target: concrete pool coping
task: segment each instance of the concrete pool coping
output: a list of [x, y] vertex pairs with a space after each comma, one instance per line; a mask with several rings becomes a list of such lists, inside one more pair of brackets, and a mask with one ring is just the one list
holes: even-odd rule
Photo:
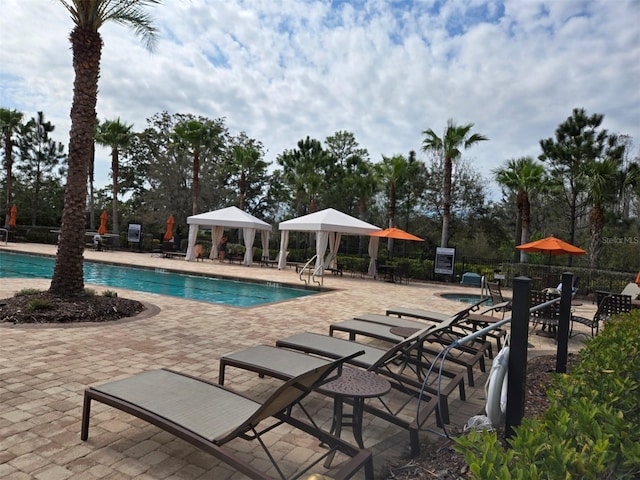
[[[325, 286], [335, 290], [319, 295], [247, 309], [242, 309], [114, 288], [122, 296], [157, 305], [160, 311], [151, 317], [109, 325], [88, 325], [81, 328], [59, 328], [11, 326], [1, 329], [0, 342], [0, 478], [97, 478], [114, 477], [128, 479], [169, 478], [213, 478], [225, 480], [242, 478], [214, 458], [145, 423], [112, 409], [96, 406], [88, 443], [79, 438], [83, 391], [85, 387], [155, 368], [167, 367], [215, 381], [218, 375], [219, 359], [223, 354], [260, 344], [272, 345], [280, 338], [298, 332], [311, 331], [327, 334], [329, 325], [365, 312], [382, 313], [392, 304], [452, 313], [460, 309], [460, 302], [443, 299], [438, 293], [461, 291], [460, 285], [416, 283], [402, 285], [349, 275], [346, 271], [344, 276], [325, 276]], [[211, 261], [197, 262], [153, 257], [149, 254], [112, 251], [102, 252], [86, 251], [86, 260], [99, 260], [106, 256], [110, 262], [262, 279], [266, 281], [297, 282], [296, 271], [223, 264]], [[403, 430], [365, 414], [364, 444], [374, 452], [376, 478], [381, 478], [388, 461], [407, 463], [408, 435]], [[452, 430], [459, 428], [484, 405], [484, 375], [478, 374], [476, 388], [467, 388], [467, 402], [451, 399]], [[263, 397], [280, 383], [236, 370], [226, 374], [229, 387]], [[294, 462], [318, 449], [316, 445], [285, 434], [278, 441], [278, 453]], [[47, 289], [51, 280], [39, 279], [1, 279], [0, 298], [5, 298], [25, 287]], [[553, 340], [537, 335], [530, 335], [529, 357], [555, 353]], [[55, 256], [56, 246], [50, 245], [8, 243], [0, 248], [23, 253], [46, 253]], [[331, 402], [322, 396], [311, 400], [317, 417], [323, 425], [330, 424]], [[582, 316], [592, 316], [596, 308], [587, 302], [575, 310]], [[578, 351], [583, 336], [571, 338], [570, 351]], [[421, 438], [427, 447], [432, 435], [425, 432]]]

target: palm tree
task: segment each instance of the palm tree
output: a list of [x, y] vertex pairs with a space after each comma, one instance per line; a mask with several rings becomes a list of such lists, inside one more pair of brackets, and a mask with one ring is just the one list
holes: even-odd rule
[[118, 210], [118, 191], [119, 169], [119, 152], [129, 146], [133, 137], [132, 131], [133, 125], [122, 123], [118, 117], [116, 120], [106, 120], [98, 126], [96, 134], [96, 142], [101, 146], [111, 147], [111, 163], [112, 185], [112, 231], [115, 235], [119, 233]]
[[246, 209], [246, 201], [247, 183], [250, 179], [252, 173], [262, 173], [267, 167], [267, 163], [261, 159], [261, 153], [258, 149], [251, 147], [245, 147], [237, 145], [233, 147], [233, 169], [240, 172], [239, 181], [239, 207], [242, 211]]
[[102, 44], [102, 38], [98, 31], [103, 24], [110, 21], [129, 26], [140, 36], [149, 48], [153, 46], [157, 31], [152, 25], [150, 17], [144, 12], [144, 7], [161, 2], [158, 0], [59, 0], [71, 15], [74, 27], [70, 35], [75, 76], [71, 112], [71, 125], [69, 142], [68, 171], [61, 231], [56, 262], [49, 292], [61, 296], [84, 296], [83, 263], [85, 220], [88, 168], [94, 142], [94, 132], [96, 121], [96, 106]]
[[[499, 184], [516, 193], [516, 203], [517, 215], [520, 225], [520, 238], [516, 238], [516, 245], [524, 244], [529, 241], [530, 210], [531, 206], [530, 201], [531, 194], [544, 190], [546, 183], [545, 171], [543, 166], [530, 157], [523, 157], [521, 158], [508, 160], [506, 167], [494, 170], [495, 179]], [[520, 251], [520, 263], [526, 263], [528, 254], [524, 251]]]
[[18, 131], [22, 124], [23, 113], [18, 111], [4, 108], [0, 108], [0, 129], [3, 138], [5, 158], [4, 160], [6, 171], [6, 191], [5, 214], [5, 225], [9, 224], [10, 211], [12, 204], [12, 198], [13, 194], [12, 190], [13, 174], [12, 170], [13, 166], [13, 135]]
[[[388, 197], [388, 228], [396, 227], [396, 215], [399, 191], [409, 179], [409, 174], [410, 170], [408, 161], [401, 155], [390, 157], [383, 156], [383, 161], [377, 165], [378, 174], [382, 183], [386, 185]], [[388, 247], [389, 256], [393, 257], [393, 239], [389, 238], [387, 243]]]
[[600, 161], [594, 161], [589, 163], [586, 168], [586, 179], [587, 193], [592, 205], [589, 218], [590, 232], [590, 244], [589, 259], [591, 268], [598, 268], [602, 251], [602, 237], [605, 220], [604, 203], [615, 200], [616, 195], [623, 186], [619, 181], [620, 177], [621, 158], [610, 157]]
[[442, 156], [444, 165], [444, 178], [443, 211], [441, 239], [441, 247], [447, 247], [449, 235], [449, 224], [451, 212], [452, 184], [451, 180], [452, 176], [453, 162], [461, 156], [461, 147], [465, 150], [482, 141], [488, 140], [488, 138], [480, 134], [469, 134], [474, 125], [473, 123], [457, 126], [452, 119], [449, 119], [442, 138], [438, 137], [432, 129], [422, 131], [426, 137], [423, 141], [423, 152], [432, 151]]
[[198, 120], [186, 120], [177, 124], [174, 129], [174, 140], [192, 150], [193, 158], [192, 199], [192, 214], [196, 215], [198, 211], [199, 181], [200, 159], [200, 155], [203, 150], [213, 146], [217, 143], [222, 130], [219, 126], [211, 122], [202, 122]]

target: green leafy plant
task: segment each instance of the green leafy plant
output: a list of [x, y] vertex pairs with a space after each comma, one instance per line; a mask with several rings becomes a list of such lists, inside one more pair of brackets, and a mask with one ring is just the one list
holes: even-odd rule
[[505, 449], [498, 439], [496, 432], [472, 432], [456, 439], [456, 450], [463, 454], [474, 478], [483, 479], [625, 479], [638, 478], [640, 473], [640, 370], [640, 310], [609, 320], [599, 336], [588, 340], [581, 352], [578, 363], [570, 375], [556, 375], [549, 393], [550, 406], [541, 419], [525, 418], [515, 430], [516, 435], [509, 440], [510, 448]]
[[41, 290], [36, 289], [32, 288], [24, 288], [15, 293], [14, 296], [17, 297], [24, 296], [37, 295], [41, 293]]
[[52, 308], [53, 306], [49, 300], [45, 299], [34, 299], [28, 303], [26, 307], [28, 311], [34, 311], [47, 310]]
[[102, 292], [102, 296], [107, 297], [115, 298], [119, 296], [118, 295], [117, 292], [110, 290], [106, 290]]

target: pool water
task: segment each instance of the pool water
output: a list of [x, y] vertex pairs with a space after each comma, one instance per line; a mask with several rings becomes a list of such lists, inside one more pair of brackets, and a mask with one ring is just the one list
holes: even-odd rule
[[[227, 305], [237, 307], [249, 307], [298, 298], [318, 293], [317, 291], [287, 287], [275, 282], [263, 283], [245, 282], [197, 275], [181, 274], [160, 269], [149, 269], [121, 266], [84, 261], [84, 281], [90, 284], [121, 288], [145, 292]], [[0, 278], [22, 277], [51, 278], [55, 264], [55, 259], [50, 257], [0, 252]]]
[[[447, 299], [461, 302], [465, 303], [474, 304], [480, 301], [484, 297], [479, 294], [455, 293], [444, 293], [439, 296]], [[480, 305], [484, 306], [492, 306], [493, 302], [489, 299]]]

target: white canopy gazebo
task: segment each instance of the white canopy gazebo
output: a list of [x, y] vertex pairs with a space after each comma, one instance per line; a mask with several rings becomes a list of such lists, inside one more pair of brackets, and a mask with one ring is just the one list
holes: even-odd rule
[[211, 226], [211, 235], [212, 245], [210, 258], [214, 259], [218, 257], [218, 245], [223, 236], [225, 227], [235, 228], [239, 228], [243, 229], [243, 241], [246, 249], [243, 263], [248, 266], [252, 264], [253, 260], [253, 247], [256, 231], [260, 229], [263, 248], [268, 251], [269, 234], [272, 228], [269, 224], [253, 216], [234, 206], [187, 217], [187, 224], [189, 225], [188, 244], [186, 256], [186, 260], [191, 261], [195, 260], [194, 247], [196, 243], [198, 231], [200, 226]]
[[[286, 265], [286, 252], [288, 247], [289, 231], [316, 231], [316, 262], [314, 271], [316, 275], [322, 275], [326, 267], [335, 267], [336, 258], [342, 234], [365, 235], [381, 230], [380, 228], [334, 209], [330, 208], [324, 210], [279, 223], [279, 229], [281, 233], [281, 245], [278, 260], [278, 268], [283, 269]], [[327, 243], [330, 251], [329, 255], [325, 258]], [[375, 242], [377, 247], [378, 239], [372, 237], [371, 241]]]

